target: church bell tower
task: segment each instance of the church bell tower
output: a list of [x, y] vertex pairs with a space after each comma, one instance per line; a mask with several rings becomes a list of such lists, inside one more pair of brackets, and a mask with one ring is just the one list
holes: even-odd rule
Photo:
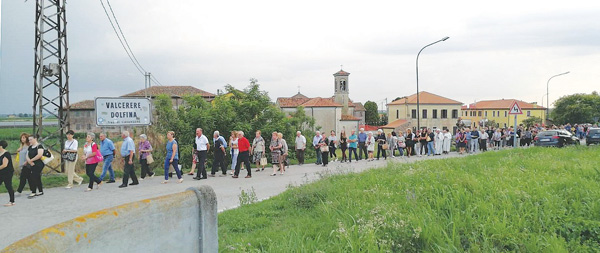
[[335, 90], [334, 97], [334, 101], [339, 104], [343, 106], [342, 115], [348, 115], [349, 92], [349, 83], [348, 78], [350, 73], [346, 72], [342, 69], [334, 74], [333, 73], [334, 79], [334, 84]]

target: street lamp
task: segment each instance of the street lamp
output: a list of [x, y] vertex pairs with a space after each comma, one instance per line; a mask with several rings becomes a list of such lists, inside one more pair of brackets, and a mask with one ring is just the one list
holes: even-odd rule
[[439, 42], [445, 41], [450, 38], [448, 37], [444, 37], [444, 38], [429, 44], [423, 47], [418, 53], [416, 59], [416, 70], [417, 90], [417, 130], [420, 130], [420, 110], [419, 89], [418, 62], [420, 53], [426, 48], [430, 46]]
[[558, 74], [553, 76], [548, 79], [547, 84], [546, 103], [547, 101], [546, 116], [546, 120], [548, 120], [549, 116], [549, 84], [550, 80], [554, 78], [555, 77], [571, 73], [568, 71], [560, 74]]

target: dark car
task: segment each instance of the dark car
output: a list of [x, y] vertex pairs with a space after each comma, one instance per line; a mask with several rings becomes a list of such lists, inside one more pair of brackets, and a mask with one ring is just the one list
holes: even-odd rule
[[588, 131], [586, 138], [586, 145], [595, 144], [599, 144], [600, 142], [600, 128], [590, 128]]
[[534, 140], [535, 142], [535, 146], [543, 146], [562, 147], [568, 145], [579, 145], [580, 143], [577, 137], [565, 130], [549, 130], [538, 133]]

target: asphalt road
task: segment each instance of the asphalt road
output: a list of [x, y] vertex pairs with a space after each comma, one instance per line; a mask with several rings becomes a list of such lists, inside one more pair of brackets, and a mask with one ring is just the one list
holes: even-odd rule
[[[234, 180], [231, 176], [223, 177], [217, 177], [199, 181], [193, 180], [191, 176], [185, 175], [183, 183], [179, 184], [172, 178], [168, 184], [160, 184], [165, 178], [157, 177], [140, 181], [139, 185], [126, 187], [122, 189], [118, 188], [119, 182], [112, 184], [103, 184], [100, 189], [89, 192], [83, 192], [88, 186], [84, 184], [71, 189], [59, 188], [44, 189], [44, 195], [33, 199], [27, 199], [27, 190], [21, 195], [16, 195], [16, 205], [11, 207], [0, 207], [0, 249], [4, 248], [13, 243], [27, 236], [50, 226], [96, 211], [140, 200], [181, 192], [188, 188], [203, 185], [209, 185], [215, 190], [218, 200], [218, 209], [221, 211], [239, 206], [239, 197], [242, 190], [247, 191], [253, 189], [258, 199], [262, 200], [277, 195], [286, 190], [289, 185], [300, 185], [320, 179], [324, 173], [347, 173], [358, 172], [386, 165], [387, 161], [404, 163], [427, 159], [436, 159], [459, 156], [455, 153], [432, 157], [390, 158], [386, 161], [382, 159], [378, 161], [369, 162], [363, 161], [348, 163], [332, 162], [328, 167], [318, 166], [314, 164], [306, 164], [302, 166], [291, 166], [284, 175], [270, 176], [273, 168], [260, 172], [252, 172], [252, 178], [246, 180], [246, 172], [241, 172], [240, 178]], [[4, 193], [0, 195], [0, 204], [8, 203], [8, 194]]]

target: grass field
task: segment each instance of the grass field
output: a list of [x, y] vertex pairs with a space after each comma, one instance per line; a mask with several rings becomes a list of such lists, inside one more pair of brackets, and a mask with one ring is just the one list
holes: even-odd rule
[[531, 252], [577, 252], [600, 251], [600, 147], [570, 147], [562, 149], [534, 148], [494, 152], [462, 158], [424, 161], [412, 164], [391, 164], [386, 167], [357, 174], [326, 176], [318, 182], [293, 188], [271, 199], [223, 212], [219, 216], [220, 252], [254, 251], [277, 252], [408, 252], [426, 251], [445, 252], [465, 251], [484, 252], [526, 251]]

